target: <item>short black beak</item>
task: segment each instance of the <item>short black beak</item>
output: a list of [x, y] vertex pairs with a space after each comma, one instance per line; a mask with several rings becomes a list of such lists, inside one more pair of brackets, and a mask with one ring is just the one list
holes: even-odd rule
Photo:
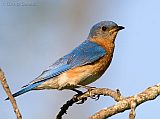
[[119, 25], [117, 30], [121, 30], [125, 28], [126, 27], [120, 26]]

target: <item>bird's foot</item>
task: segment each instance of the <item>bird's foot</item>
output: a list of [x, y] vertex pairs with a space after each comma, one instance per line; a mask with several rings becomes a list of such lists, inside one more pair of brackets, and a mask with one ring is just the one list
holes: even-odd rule
[[99, 99], [100, 95], [96, 95], [92, 94], [92, 92], [91, 91], [97, 88], [95, 87], [85, 86], [81, 85], [77, 85], [77, 86], [87, 89], [89, 93], [91, 99], [95, 99], [97, 101]]
[[95, 101], [99, 100], [100, 96], [101, 95], [94, 95], [90, 96], [91, 99], [95, 99]]
[[[71, 89], [71, 90], [76, 92], [78, 94], [74, 95], [75, 100], [78, 96], [85, 94], [81, 91], [76, 89]], [[88, 98], [83, 98], [82, 100], [76, 103], [77, 104], [83, 104], [87, 99]]]

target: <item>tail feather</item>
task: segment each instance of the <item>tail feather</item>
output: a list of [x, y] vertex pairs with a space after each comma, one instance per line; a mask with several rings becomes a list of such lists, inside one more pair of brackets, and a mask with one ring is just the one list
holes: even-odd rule
[[[23, 88], [19, 91], [11, 95], [14, 97], [16, 97], [29, 91], [30, 91], [42, 83], [43, 82], [38, 82], [27, 86]], [[5, 100], [9, 100], [9, 97], [5, 99]]]

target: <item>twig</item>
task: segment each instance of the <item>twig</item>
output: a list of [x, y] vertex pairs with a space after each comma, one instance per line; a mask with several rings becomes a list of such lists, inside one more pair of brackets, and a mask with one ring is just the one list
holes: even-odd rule
[[17, 106], [16, 101], [12, 95], [12, 94], [7, 83], [6, 79], [2, 70], [1, 69], [0, 67], [0, 80], [3, 87], [8, 96], [13, 107], [15, 113], [17, 117], [17, 119], [22, 119], [21, 113], [20, 112]]
[[60, 111], [56, 117], [56, 119], [62, 119], [62, 116], [65, 114], [67, 114], [67, 111], [70, 105], [71, 107], [75, 102], [73, 99], [72, 97], [72, 99], [67, 101], [66, 104], [65, 104], [62, 106]]
[[85, 98], [89, 97], [93, 97], [97, 95], [101, 95], [108, 96], [112, 97], [114, 100], [118, 102], [119, 101], [123, 99], [124, 98], [120, 95], [120, 91], [118, 90], [115, 91], [107, 88], [96, 88], [90, 91], [88, 91], [86, 92], [81, 95], [80, 95], [77, 97], [78, 101], [79, 101]]
[[131, 110], [129, 114], [129, 119], [135, 119], [136, 113], [135, 114], [136, 104], [136, 100], [132, 100], [131, 103], [130, 108], [131, 106]]
[[[111, 97], [115, 99], [113, 100], [119, 101], [123, 99], [123, 97], [121, 95], [119, 90], [117, 89], [116, 91], [110, 90], [112, 89], [102, 88], [93, 88], [95, 89], [82, 93], [76, 94], [76, 95], [72, 97], [73, 98], [69, 100], [62, 106], [60, 111], [56, 117], [56, 119], [62, 119], [62, 115], [63, 117], [64, 113], [65, 115], [69, 107], [73, 105], [75, 103], [79, 104], [83, 104], [87, 99], [89, 97], [93, 98], [93, 97], [97, 95], [99, 99], [100, 94], [101, 95], [107, 96], [111, 96]], [[80, 101], [81, 101], [80, 103], [76, 103]]]
[[[135, 116], [134, 111], [136, 106], [137, 106], [147, 101], [152, 100], [153, 100], [160, 95], [160, 84], [157, 84], [157, 85], [147, 88], [146, 90], [141, 93], [137, 94], [137, 95], [125, 98], [121, 100], [114, 105], [112, 106], [101, 110], [90, 117], [88, 118], [91, 119], [105, 119], [112, 116], [113, 115], [118, 114], [116, 113], [124, 112], [124, 111], [132, 108], [133, 114], [133, 116]], [[133, 102], [134, 100], [134, 104]], [[133, 109], [132, 107], [133, 105]], [[131, 115], [132, 117], [132, 114]]]
[[67, 113], [68, 108], [74, 104], [74, 103], [78, 104], [82, 104], [88, 99], [84, 97], [81, 101], [80, 103], [76, 103], [79, 102], [78, 97], [84, 94], [81, 92], [81, 93], [74, 95], [72, 99], [68, 100], [61, 108], [60, 112], [57, 114], [56, 119], [62, 119], [62, 117], [64, 114], [68, 114]]

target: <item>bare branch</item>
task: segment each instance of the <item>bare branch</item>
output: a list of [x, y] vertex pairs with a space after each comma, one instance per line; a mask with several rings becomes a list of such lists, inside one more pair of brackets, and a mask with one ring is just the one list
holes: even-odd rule
[[95, 89], [82, 93], [82, 92], [73, 96], [72, 99], [69, 100], [62, 106], [60, 111], [56, 117], [56, 119], [62, 119], [62, 116], [67, 112], [68, 108], [74, 104], [74, 103], [78, 104], [82, 104], [86, 101], [88, 97], [91, 97], [93, 100], [93, 96], [94, 98], [97, 94], [98, 98], [99, 98], [100, 95], [109, 96], [113, 98], [114, 98], [115, 101], [119, 101], [123, 99], [123, 97], [121, 95], [120, 91], [117, 89], [116, 91], [110, 90], [112, 89], [102, 88], [93, 88]]
[[0, 80], [3, 87], [8, 96], [11, 103], [13, 107], [15, 113], [17, 117], [17, 119], [22, 119], [21, 113], [20, 112], [17, 106], [16, 101], [12, 95], [12, 94], [7, 83], [6, 79], [2, 70], [1, 69], [0, 67]]
[[89, 97], [93, 97], [97, 95], [101, 95], [108, 96], [112, 97], [115, 101], [119, 101], [123, 99], [123, 97], [121, 95], [119, 90], [117, 89], [116, 91], [106, 88], [96, 88], [90, 91], [88, 91], [84, 93], [81, 95], [80, 95], [77, 97], [78, 101], [79, 101], [85, 98]]
[[133, 100], [131, 102], [130, 108], [131, 106], [131, 110], [129, 114], [129, 119], [135, 119], [135, 115], [136, 115], [135, 111], [136, 107], [136, 102], [137, 101]]
[[84, 95], [82, 94], [85, 94], [80, 91], [76, 92], [79, 94], [74, 95], [72, 99], [68, 100], [61, 108], [60, 112], [57, 114], [56, 119], [62, 119], [62, 117], [64, 114], [68, 114], [67, 113], [68, 108], [74, 104], [74, 103], [79, 104], [83, 104], [87, 99], [85, 96], [82, 100], [81, 98], [81, 102], [77, 102], [79, 101], [78, 98], [78, 97]]
[[118, 102], [114, 105], [112, 106], [101, 110], [90, 117], [88, 118], [91, 119], [106, 119], [107, 117], [111, 117], [111, 116], [121, 112], [125, 112], [124, 111], [132, 108], [132, 110], [130, 116], [133, 116], [134, 118], [135, 114], [134, 111], [137, 106], [147, 101], [152, 100], [153, 100], [160, 95], [160, 84], [157, 84], [157, 85], [147, 88], [146, 90], [136, 95], [129, 97], [124, 98]]

